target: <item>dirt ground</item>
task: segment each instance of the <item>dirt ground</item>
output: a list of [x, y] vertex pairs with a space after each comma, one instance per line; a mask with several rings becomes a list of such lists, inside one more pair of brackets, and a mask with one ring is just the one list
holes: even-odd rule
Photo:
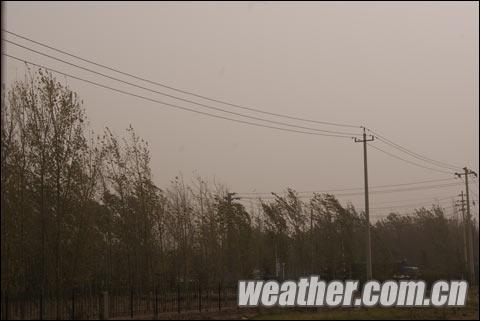
[[[271, 320], [478, 320], [478, 306], [472, 305], [462, 308], [372, 308], [368, 309], [364, 308], [351, 308], [287, 309], [274, 308], [274, 309], [257, 308], [239, 309], [236, 308], [227, 310], [206, 312], [177, 313], [161, 314], [158, 319], [163, 320]], [[140, 320], [150, 320], [154, 319], [152, 315], [146, 315], [144, 316], [136, 316], [135, 319]]]

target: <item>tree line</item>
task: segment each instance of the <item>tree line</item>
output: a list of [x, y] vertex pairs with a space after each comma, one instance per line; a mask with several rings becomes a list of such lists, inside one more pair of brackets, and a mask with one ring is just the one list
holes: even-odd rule
[[[269, 201], [261, 200], [258, 208], [249, 211], [222, 185], [209, 185], [200, 177], [187, 184], [182, 177], [176, 177], [164, 189], [155, 184], [152, 175], [148, 143], [129, 126], [123, 137], [116, 136], [107, 128], [101, 133], [94, 133], [90, 128], [82, 100], [72, 89], [58, 81], [48, 72], [37, 70], [26, 74], [25, 78], [2, 90], [1, 147], [1, 291], [18, 293], [29, 292], [57, 291], [85, 284], [96, 284], [105, 289], [126, 288], [150, 288], [153, 284], [174, 285], [199, 282], [203, 284], [234, 283], [239, 279], [293, 277], [315, 274], [328, 278], [365, 278], [365, 215], [349, 204], [343, 205], [332, 194], [316, 194], [309, 200], [303, 200], [291, 189]], [[442, 207], [418, 208], [408, 216], [392, 213], [372, 225], [373, 273], [377, 279], [389, 279], [395, 272], [395, 264], [404, 258], [420, 268], [425, 279], [443, 278], [456, 279], [466, 277], [462, 221], [447, 217]], [[475, 253], [478, 253], [478, 230], [475, 228]]]

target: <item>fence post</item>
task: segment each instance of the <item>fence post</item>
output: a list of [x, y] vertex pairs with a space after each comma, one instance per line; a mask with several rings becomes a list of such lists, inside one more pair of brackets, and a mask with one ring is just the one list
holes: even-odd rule
[[209, 287], [207, 285], [206, 298], [205, 311], [209, 311], [210, 296], [210, 292], [211, 292]]
[[75, 320], [75, 289], [73, 289], [72, 292], [72, 298], [71, 315], [71, 319], [74, 320]]
[[101, 291], [101, 296], [100, 315], [100, 319], [103, 320], [108, 320], [109, 318], [109, 300], [108, 291], [103, 291], [102, 293]]
[[43, 290], [41, 294], [40, 294], [39, 311], [39, 320], [43, 320]]
[[157, 320], [158, 320], [159, 311], [158, 310], [158, 285], [155, 285], [155, 295], [154, 312], [154, 319]]
[[202, 291], [201, 284], [199, 281], [198, 296], [198, 300], [199, 312], [203, 311], [202, 310]]
[[177, 285], [177, 312], [179, 313], [181, 312], [180, 301], [180, 287], [181, 286]]
[[237, 298], [237, 302], [236, 300], [235, 304], [237, 308], [237, 310], [240, 310], [239, 301], [239, 288], [238, 281], [235, 289], [236, 290], [235, 295], [235, 297]]
[[218, 291], [218, 310], [221, 311], [221, 282], [219, 282]]
[[133, 310], [133, 289], [131, 289], [130, 294], [130, 316], [132, 320], [133, 318], [133, 313], [134, 315]]
[[58, 286], [55, 290], [55, 302], [56, 320], [60, 320], [60, 308], [59, 289]]
[[9, 320], [10, 318], [9, 307], [9, 303], [8, 292], [5, 292], [5, 320]]

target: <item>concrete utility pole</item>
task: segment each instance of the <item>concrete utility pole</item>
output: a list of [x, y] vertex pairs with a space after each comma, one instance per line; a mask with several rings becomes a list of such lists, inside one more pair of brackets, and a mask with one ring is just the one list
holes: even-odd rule
[[310, 274], [313, 275], [314, 273], [314, 259], [315, 247], [314, 243], [313, 224], [313, 208], [310, 208], [310, 243], [311, 255], [310, 270]]
[[228, 205], [232, 205], [232, 202], [235, 200], [240, 200], [240, 197], [238, 197], [234, 196], [238, 193], [230, 192], [227, 191], [225, 198], [226, 202], [227, 200]]
[[467, 267], [468, 269], [469, 260], [468, 256], [469, 256], [468, 252], [467, 239], [467, 226], [468, 226], [466, 218], [465, 209], [465, 204], [464, 193], [463, 191], [457, 196], [461, 197], [461, 200], [456, 203], [455, 204], [455, 205], [460, 207], [462, 214], [462, 227], [464, 255], [464, 260]]
[[359, 139], [355, 138], [355, 142], [363, 142], [364, 158], [364, 173], [365, 195], [365, 211], [367, 223], [366, 230], [366, 258], [367, 262], [366, 271], [367, 280], [372, 280], [372, 271], [371, 248], [371, 242], [370, 227], [369, 204], [368, 178], [367, 150], [367, 141], [374, 141], [374, 136], [370, 136], [369, 140], [367, 137], [365, 127], [363, 127], [363, 139]]
[[463, 175], [465, 178], [466, 202], [467, 215], [466, 220], [467, 239], [468, 251], [468, 255], [469, 263], [468, 261], [469, 273], [469, 280], [471, 284], [476, 284], [474, 261], [473, 241], [472, 224], [470, 206], [469, 190], [468, 179], [469, 175], [473, 175], [476, 177], [478, 177], [476, 173], [464, 166], [464, 173], [455, 173], [456, 176], [461, 178]]

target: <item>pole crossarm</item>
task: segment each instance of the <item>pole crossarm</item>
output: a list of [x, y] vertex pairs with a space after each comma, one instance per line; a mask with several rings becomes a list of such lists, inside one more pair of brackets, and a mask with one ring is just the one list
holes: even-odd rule
[[461, 178], [463, 176], [472, 175], [476, 177], [478, 177], [477, 173], [476, 172], [472, 170], [467, 168], [467, 167], [462, 168], [464, 169], [464, 173], [461, 173], [455, 172], [455, 175], [459, 178]]
[[361, 142], [367, 142], [374, 141], [375, 137], [372, 135], [366, 135], [364, 136], [369, 136], [371, 137], [367, 139], [366, 137], [363, 139], [359, 139], [355, 137], [354, 140], [356, 143]]

